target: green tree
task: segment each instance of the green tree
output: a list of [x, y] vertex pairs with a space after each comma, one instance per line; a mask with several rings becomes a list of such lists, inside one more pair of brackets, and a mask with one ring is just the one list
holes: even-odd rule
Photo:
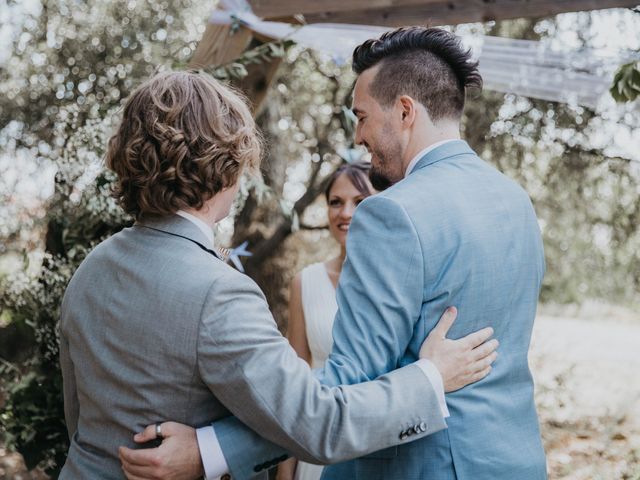
[[[542, 229], [546, 254], [547, 269], [542, 292], [542, 300], [563, 303], [580, 302], [587, 298], [598, 298], [625, 304], [636, 303], [640, 289], [640, 233], [639, 226], [640, 204], [635, 187], [640, 181], [639, 161], [607, 152], [617, 129], [639, 129], [638, 120], [633, 115], [623, 115], [617, 123], [610, 122], [605, 116], [614, 117], [615, 112], [605, 112], [601, 115], [587, 108], [508, 95], [504, 96], [485, 91], [482, 97], [471, 102], [466, 110], [465, 135], [481, 157], [521, 184], [532, 198]], [[558, 33], [556, 24], [550, 21], [519, 20], [496, 24], [490, 34], [521, 38], [540, 39], [541, 35]], [[592, 40], [589, 35], [590, 16], [586, 14], [578, 17], [577, 31], [582, 32], [585, 46]], [[592, 138], [610, 138], [595, 146]]]
[[4, 371], [10, 385], [2, 414], [2, 423], [8, 443], [22, 453], [29, 468], [40, 465], [55, 477], [62, 464], [68, 444], [63, 415], [58, 360], [57, 323], [61, 298], [69, 278], [88, 250], [101, 240], [131, 222], [114, 203], [109, 194], [109, 175], [101, 171], [100, 162], [112, 125], [112, 117], [118, 111], [121, 102], [138, 82], [160, 68], [180, 68], [189, 57], [203, 29], [209, 6], [187, 1], [157, 2], [140, 0], [107, 2], [68, 2], [64, 0], [42, 1], [40, 10], [27, 14], [15, 37], [12, 53], [0, 69], [0, 142], [5, 156], [29, 157], [44, 169], [52, 164], [56, 168], [55, 192], [47, 202], [46, 215], [41, 220], [45, 232], [45, 256], [40, 273], [35, 278], [24, 275], [6, 282], [0, 296], [0, 308], [11, 315], [12, 323], [30, 328], [32, 339], [27, 360], [16, 369]]

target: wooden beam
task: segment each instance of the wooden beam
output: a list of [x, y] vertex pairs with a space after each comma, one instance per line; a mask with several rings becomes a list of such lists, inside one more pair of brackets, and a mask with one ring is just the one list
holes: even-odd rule
[[431, 3], [436, 3], [443, 0], [329, 0], [312, 1], [306, 0], [248, 0], [254, 13], [260, 17], [266, 19], [277, 17], [286, 17], [296, 14], [315, 14], [329, 12], [336, 12], [360, 10], [364, 10], [372, 8], [402, 8], [408, 6], [424, 5]]
[[247, 65], [248, 75], [239, 81], [233, 84], [242, 90], [251, 102], [254, 116], [257, 117], [260, 113], [264, 105], [269, 88], [281, 63], [282, 58], [273, 58], [268, 61], [258, 64]]
[[253, 34], [249, 29], [242, 26], [236, 31], [232, 33], [232, 29], [231, 25], [224, 25], [208, 23], [202, 38], [189, 64], [189, 68], [197, 69], [207, 67], [211, 65], [223, 65], [241, 56], [251, 41]]
[[[209, 23], [192, 59], [189, 64], [189, 68], [195, 69], [226, 64], [241, 56], [250, 44], [255, 45], [272, 40], [259, 35], [254, 36], [250, 30], [242, 26], [235, 32], [231, 33], [231, 26]], [[258, 115], [264, 103], [268, 90], [281, 62], [281, 58], [274, 58], [267, 62], [247, 65], [248, 76], [238, 81], [233, 81], [234, 85], [242, 90], [250, 101], [253, 109], [254, 116]]]
[[[635, 7], [639, 0], [463, 0], [435, 1], [425, 0], [419, 5], [407, 6], [399, 8], [374, 8], [333, 11], [326, 11], [322, 13], [311, 13], [304, 16], [307, 23], [344, 23], [387, 26], [392, 27], [423, 24], [435, 26], [529, 17], [545, 17], [567, 12], [623, 7]], [[312, 3], [325, 3], [323, 2], [308, 2]], [[289, 14], [299, 13], [293, 11]]]

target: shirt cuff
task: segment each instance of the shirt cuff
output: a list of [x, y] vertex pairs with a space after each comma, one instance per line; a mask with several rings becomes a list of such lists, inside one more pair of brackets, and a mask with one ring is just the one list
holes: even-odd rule
[[450, 416], [445, 399], [445, 395], [442, 377], [440, 373], [433, 362], [425, 358], [415, 362], [415, 365], [419, 367], [425, 375], [436, 393], [443, 418], [447, 418]]
[[196, 430], [197, 440], [206, 480], [219, 480], [222, 475], [226, 474], [229, 470], [228, 465], [225, 459], [214, 429], [213, 425], [200, 428]]

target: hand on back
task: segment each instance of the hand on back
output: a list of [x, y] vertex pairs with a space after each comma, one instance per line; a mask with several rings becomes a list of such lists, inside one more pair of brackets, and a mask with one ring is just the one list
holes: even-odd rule
[[[123, 470], [128, 480], [192, 480], [202, 477], [204, 473], [195, 431], [192, 427], [172, 422], [166, 422], [161, 425], [163, 436], [162, 444], [157, 448], [134, 450], [124, 447], [120, 447], [119, 454]], [[155, 425], [149, 425], [145, 430], [134, 437], [135, 443], [145, 443], [156, 439]]]
[[452, 392], [483, 379], [490, 373], [492, 364], [498, 356], [496, 350], [499, 344], [498, 340], [489, 338], [493, 335], [493, 329], [488, 327], [456, 340], [447, 339], [446, 336], [457, 316], [457, 308], [449, 307], [444, 313], [437, 324], [431, 331], [423, 343], [419, 353], [419, 358], [425, 358], [433, 362], [442, 376], [445, 392]]

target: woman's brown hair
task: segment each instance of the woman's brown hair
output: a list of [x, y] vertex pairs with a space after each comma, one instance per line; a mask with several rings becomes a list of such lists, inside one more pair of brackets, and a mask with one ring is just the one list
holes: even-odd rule
[[113, 191], [126, 212], [137, 217], [147, 214], [168, 215], [185, 208], [199, 208], [216, 193], [235, 184], [245, 167], [254, 171], [258, 169], [261, 158], [261, 140], [250, 111], [243, 98], [231, 89], [205, 74], [193, 72], [166, 72], [155, 76], [138, 87], [126, 101], [122, 120], [117, 131], [109, 140], [105, 161], [108, 168], [115, 172], [118, 178]]
[[350, 164], [348, 163], [341, 166], [332, 174], [328, 181], [324, 191], [326, 200], [329, 201], [331, 190], [334, 184], [339, 177], [344, 174], [347, 175], [349, 180], [364, 197], [367, 197], [375, 193], [370, 184], [368, 176], [371, 169], [371, 164], [367, 162], [362, 162], [358, 161]]

